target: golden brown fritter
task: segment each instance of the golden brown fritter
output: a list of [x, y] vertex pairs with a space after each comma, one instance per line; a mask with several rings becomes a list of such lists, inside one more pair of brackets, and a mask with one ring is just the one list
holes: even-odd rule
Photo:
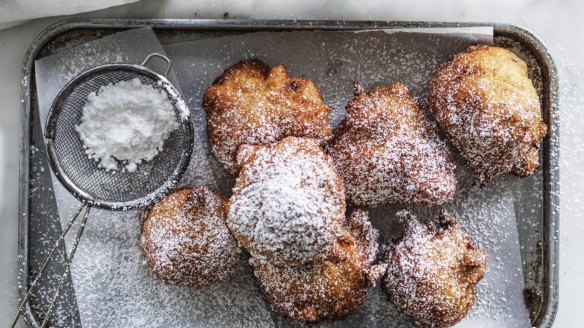
[[347, 115], [336, 130], [328, 148], [337, 168], [345, 183], [348, 202], [358, 206], [375, 206], [387, 203], [411, 203], [427, 205], [441, 204], [452, 200], [456, 189], [455, 166], [451, 163], [444, 144], [439, 139], [434, 129], [405, 86], [398, 83], [389, 86], [379, 86], [365, 93], [357, 82], [355, 96], [347, 105]]
[[211, 144], [213, 154], [226, 170], [233, 175], [237, 174], [239, 168], [235, 160], [237, 148], [242, 144], [269, 144], [290, 136], [315, 138], [322, 144], [332, 136], [328, 118], [331, 109], [325, 105], [314, 83], [306, 78], [289, 77], [285, 66], [281, 63], [272, 68], [257, 58], [240, 62], [226, 70], [205, 93], [203, 99], [203, 107], [206, 112], [208, 138]]
[[241, 256], [241, 252], [235, 240], [230, 234], [225, 222], [228, 210], [228, 202], [227, 198], [210, 190], [206, 186], [202, 185], [192, 189], [183, 189], [172, 192], [151, 208], [145, 215], [141, 231], [141, 242], [147, 264], [158, 278], [169, 284], [178, 284], [193, 287], [202, 287], [225, 280], [233, 274]]
[[272, 145], [256, 146], [242, 145], [237, 157], [241, 168], [231, 199], [227, 225], [240, 244], [255, 257], [267, 260], [282, 265], [298, 265], [312, 262], [318, 259], [337, 257], [332, 250], [345, 217], [345, 198], [343, 184], [335, 169], [329, 156], [324, 153], [315, 139], [288, 137]]
[[269, 302], [274, 310], [293, 319], [308, 322], [316, 322], [328, 319], [335, 319], [344, 317], [354, 311], [364, 302], [367, 292], [382, 275], [385, 271], [385, 265], [373, 265], [378, 246], [377, 242], [378, 232], [371, 226], [366, 211], [358, 210], [351, 214], [347, 220], [347, 227], [342, 229], [342, 238], [336, 245], [344, 255], [342, 260], [337, 262], [327, 261], [301, 266], [278, 266], [264, 260], [253, 258], [249, 261], [254, 267], [260, 290], [265, 299]]
[[452, 326], [464, 318], [475, 302], [476, 284], [483, 278], [486, 268], [486, 256], [482, 251], [474, 246], [468, 237], [464, 236], [454, 218], [446, 212], [440, 217], [440, 227], [426, 227], [407, 211], [403, 211], [397, 214], [406, 224], [402, 236], [388, 246], [384, 259], [388, 266], [386, 275], [381, 282], [390, 303], [400, 311], [412, 317], [418, 326], [439, 328]]
[[532, 82], [529, 78], [527, 65], [518, 57], [506, 49], [484, 45], [470, 46], [466, 51], [457, 54], [448, 62], [441, 65], [435, 75], [429, 89], [428, 100], [437, 122], [460, 152], [474, 172], [477, 182], [481, 185], [487, 184], [498, 175], [509, 172], [524, 177], [534, 172], [538, 166], [538, 148], [547, 131], [547, 126], [542, 120], [539, 98]]

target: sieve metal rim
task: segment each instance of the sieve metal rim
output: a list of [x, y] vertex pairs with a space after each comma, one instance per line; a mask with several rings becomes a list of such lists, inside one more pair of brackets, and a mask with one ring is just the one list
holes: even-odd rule
[[117, 202], [100, 199], [85, 192], [69, 179], [58, 159], [55, 146], [56, 128], [59, 115], [62, 109], [61, 105], [67, 98], [78, 84], [84, 80], [105, 71], [124, 70], [137, 74], [146, 76], [163, 83], [174, 92], [176, 101], [184, 104], [184, 100], [178, 91], [166, 77], [142, 65], [122, 63], [116, 63], [97, 66], [84, 71], [72, 79], [60, 90], [52, 104], [48, 114], [44, 133], [49, 164], [53, 172], [59, 181], [76, 199], [85, 204], [92, 207], [109, 210], [130, 210], [145, 207], [159, 200], [176, 186], [180, 178], [187, 168], [192, 154], [194, 131], [190, 113], [185, 116], [179, 123], [190, 143], [188, 148], [182, 152], [177, 166], [165, 182], [154, 191], [144, 196], [134, 200]]

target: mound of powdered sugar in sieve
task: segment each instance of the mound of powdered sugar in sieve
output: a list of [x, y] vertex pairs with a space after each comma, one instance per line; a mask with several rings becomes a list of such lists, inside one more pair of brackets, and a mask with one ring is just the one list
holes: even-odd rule
[[164, 142], [171, 132], [178, 128], [173, 106], [165, 91], [157, 89], [150, 85], [144, 84], [137, 78], [130, 80], [113, 83], [103, 86], [97, 91], [89, 94], [86, 104], [83, 108], [81, 122], [76, 128], [80, 136], [89, 158], [99, 162], [99, 166], [109, 171], [124, 169], [130, 172], [134, 172], [142, 161], [148, 161], [154, 158], [162, 149]]

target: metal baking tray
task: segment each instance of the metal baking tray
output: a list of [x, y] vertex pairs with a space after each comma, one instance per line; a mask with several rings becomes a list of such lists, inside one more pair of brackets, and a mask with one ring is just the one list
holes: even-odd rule
[[[542, 102], [543, 116], [550, 129], [542, 144], [543, 164], [538, 173], [542, 174], [543, 205], [538, 215], [541, 219], [528, 229], [519, 229], [525, 286], [524, 295], [533, 327], [551, 327], [558, 309], [559, 225], [559, 122], [558, 75], [552, 59], [544, 44], [532, 33], [525, 29], [512, 25], [493, 23], [464, 23], [387, 21], [301, 21], [279, 20], [234, 20], [170, 19], [137, 20], [133, 19], [91, 19], [87, 20], [70, 20], [55, 24], [42, 32], [31, 45], [24, 59], [21, 94], [20, 183], [19, 196], [19, 296], [23, 297], [47, 252], [48, 245], [52, 244], [61, 232], [44, 145], [38, 113], [34, 66], [35, 60], [67, 48], [126, 29], [151, 26], [163, 44], [201, 37], [229, 35], [254, 31], [329, 30], [346, 30], [453, 27], [492, 26], [494, 30], [494, 41], [496, 45], [513, 49], [520, 52], [530, 67], [531, 73], [539, 77], [540, 85], [536, 85]], [[52, 293], [56, 287], [55, 282], [48, 279], [41, 279], [25, 309], [25, 319], [30, 327], [39, 327], [40, 316], [48, 306]], [[68, 313], [68, 317], [60, 325], [77, 327], [81, 325], [70, 276], [55, 310]], [[60, 248], [57, 261], [49, 267], [48, 277], [58, 274], [64, 270], [64, 247]]]

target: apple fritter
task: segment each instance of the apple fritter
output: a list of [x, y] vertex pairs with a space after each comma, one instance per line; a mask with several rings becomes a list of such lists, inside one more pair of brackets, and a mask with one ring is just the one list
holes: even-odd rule
[[486, 257], [482, 250], [478, 249], [462, 232], [453, 216], [447, 213], [441, 214], [439, 227], [427, 226], [418, 221], [416, 217], [405, 211], [397, 213], [406, 226], [401, 237], [388, 245], [384, 260], [388, 266], [386, 274], [381, 283], [391, 304], [400, 311], [414, 319], [418, 327], [444, 328], [452, 326], [464, 318], [475, 302], [476, 284], [483, 278], [486, 268]]
[[274, 310], [295, 320], [313, 323], [325, 320], [330, 320], [343, 318], [358, 308], [364, 301], [368, 291], [385, 272], [385, 264], [373, 264], [378, 248], [377, 240], [378, 236], [377, 230], [371, 226], [366, 212], [362, 210], [355, 210], [347, 219], [347, 224], [342, 230], [342, 236], [336, 246], [345, 257], [339, 261], [326, 261], [299, 266], [279, 266], [264, 260], [253, 258], [249, 261], [254, 268], [259, 287], [262, 294]]
[[230, 234], [225, 221], [228, 210], [228, 202], [227, 198], [210, 190], [204, 184], [192, 189], [181, 189], [173, 192], [166, 196], [145, 213], [141, 229], [141, 242], [146, 262], [156, 276], [166, 283], [185, 285], [191, 287], [204, 287], [228, 279], [235, 271], [241, 256], [241, 251], [235, 240]]
[[290, 136], [315, 138], [322, 144], [332, 136], [328, 118], [331, 109], [327, 107], [314, 83], [308, 79], [296, 77], [289, 77], [285, 66], [281, 64], [271, 67], [257, 59], [240, 62], [226, 70], [205, 92], [202, 105], [206, 113], [208, 138], [211, 144], [213, 154], [227, 171], [235, 177], [239, 169], [235, 158], [238, 147], [242, 144], [269, 144]]
[[348, 202], [358, 206], [375, 206], [387, 203], [408, 203], [428, 205], [438, 205], [452, 200], [456, 189], [455, 166], [451, 162], [444, 144], [438, 137], [433, 127], [406, 87], [398, 83], [388, 86], [379, 86], [365, 93], [357, 82], [354, 97], [347, 105], [347, 115], [336, 130], [328, 148], [337, 168], [345, 183]]
[[477, 45], [453, 56], [451, 60], [441, 65], [435, 74], [429, 89], [428, 101], [439, 125], [473, 170], [477, 182], [483, 187], [497, 176], [509, 172], [522, 177], [529, 176], [538, 168], [539, 163], [538, 148], [547, 131], [547, 125], [542, 121], [541, 108], [537, 92], [528, 75], [528, 68], [525, 62], [508, 50], [502, 48], [484, 45]]

